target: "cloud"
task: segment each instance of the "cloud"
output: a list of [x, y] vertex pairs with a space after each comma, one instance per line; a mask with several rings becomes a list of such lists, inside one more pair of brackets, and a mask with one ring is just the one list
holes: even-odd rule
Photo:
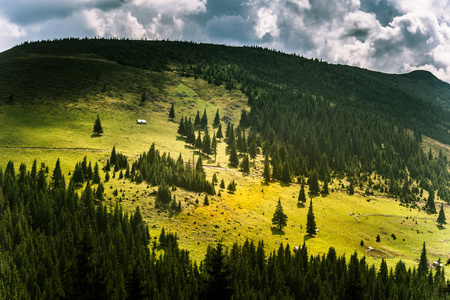
[[251, 45], [255, 44], [288, 52], [293, 52], [312, 58], [321, 58], [330, 62], [348, 64], [386, 72], [407, 72], [421, 68], [431, 71], [440, 78], [450, 82], [450, 13], [450, 2], [446, 0], [338, 0], [334, 1], [322, 0], [122, 0], [14, 0], [0, 0], [0, 26], [7, 29], [0, 33], [0, 47], [6, 48], [22, 40], [45, 39], [68, 36], [94, 36], [188, 40], [226, 44]]

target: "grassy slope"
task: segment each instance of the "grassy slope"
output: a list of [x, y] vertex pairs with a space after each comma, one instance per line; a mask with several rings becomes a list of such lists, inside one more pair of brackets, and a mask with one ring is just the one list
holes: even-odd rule
[[[4, 166], [10, 158], [16, 163], [25, 162], [30, 167], [34, 158], [49, 165], [51, 171], [57, 158], [61, 158], [65, 175], [86, 155], [93, 162], [99, 159], [103, 165], [114, 144], [118, 151], [133, 159], [155, 142], [158, 149], [177, 156], [180, 152], [187, 161], [193, 153], [176, 134], [180, 115], [195, 116], [196, 111], [206, 109], [211, 123], [217, 108], [221, 108], [221, 117], [230, 116], [235, 123], [245, 103], [242, 93], [211, 86], [203, 81], [190, 78], [179, 78], [172, 72], [156, 73], [125, 67], [94, 57], [34, 57], [17, 58], [14, 63], [4, 59], [0, 60], [2, 89], [14, 94], [14, 105], [0, 105], [0, 165]], [[446, 256], [450, 249], [446, 236], [450, 233], [449, 229], [438, 229], [434, 221], [437, 217], [399, 206], [396, 201], [379, 196], [368, 198], [336, 192], [324, 198], [314, 197], [314, 210], [319, 231], [317, 239], [305, 236], [307, 207], [297, 207], [298, 185], [285, 186], [278, 183], [265, 184], [261, 182], [262, 156], [258, 157], [250, 175], [245, 175], [234, 169], [228, 169], [224, 143], [220, 143], [217, 163], [207, 158], [205, 168], [209, 179], [216, 171], [219, 180], [224, 179], [226, 184], [235, 179], [239, 187], [235, 195], [222, 190], [222, 197], [214, 196], [209, 207], [202, 206], [203, 196], [178, 189], [174, 194], [183, 202], [183, 212], [176, 216], [154, 210], [154, 198], [148, 195], [157, 188], [113, 179], [105, 184], [108, 198], [106, 202], [112, 206], [118, 200], [111, 195], [116, 187], [124, 197], [122, 204], [127, 211], [133, 211], [138, 204], [150, 226], [152, 236], [158, 236], [162, 227], [179, 232], [181, 246], [189, 250], [195, 259], [203, 258], [207, 244], [221, 238], [229, 245], [235, 241], [264, 239], [268, 250], [273, 250], [282, 242], [297, 246], [305, 241], [313, 253], [323, 253], [332, 245], [340, 252], [365, 254], [369, 245], [380, 251], [367, 253], [369, 260], [374, 261], [379, 257], [387, 257], [392, 265], [397, 259], [403, 259], [411, 266], [419, 256], [422, 242], [426, 240], [431, 260]], [[281, 198], [284, 209], [289, 219], [283, 234], [271, 229], [271, 220], [278, 198]], [[100, 137], [90, 137], [97, 112], [100, 116], [106, 133]], [[177, 117], [174, 123], [167, 117], [171, 102], [175, 103]], [[140, 99], [144, 89], [152, 101], [141, 106]], [[135, 125], [136, 118], [148, 119], [148, 126]], [[377, 233], [383, 238], [379, 244], [374, 241]], [[361, 214], [358, 219], [348, 213]], [[361, 240], [365, 241], [365, 248], [359, 245]], [[398, 240], [390, 237], [393, 232]], [[427, 141], [435, 147], [440, 145]], [[198, 198], [200, 205], [194, 204]]]

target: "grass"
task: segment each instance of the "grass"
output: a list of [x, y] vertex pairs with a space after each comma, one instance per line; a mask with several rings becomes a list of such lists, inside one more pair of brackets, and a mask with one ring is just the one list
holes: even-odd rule
[[[181, 153], [185, 161], [192, 158], [192, 150], [176, 134], [181, 115], [194, 118], [198, 109], [202, 115], [205, 108], [211, 124], [218, 108], [223, 119], [230, 119], [237, 125], [241, 110], [245, 109], [246, 99], [240, 92], [209, 85], [205, 81], [179, 77], [173, 72], [157, 73], [125, 67], [94, 57], [34, 57], [16, 58], [15, 62], [0, 60], [0, 82], [5, 86], [3, 98], [14, 93], [14, 105], [0, 105], [0, 166], [5, 166], [9, 159], [17, 165], [24, 161], [30, 169], [34, 159], [47, 164], [52, 171], [57, 158], [61, 158], [62, 168], [67, 180], [76, 163], [86, 155], [89, 161], [104, 164], [113, 146], [132, 161], [154, 142], [158, 150], [177, 156]], [[181, 247], [188, 249], [195, 260], [203, 259], [207, 244], [223, 239], [226, 245], [251, 239], [257, 241], [263, 239], [268, 252], [277, 249], [281, 243], [296, 246], [306, 243], [312, 254], [326, 253], [331, 245], [339, 252], [349, 255], [356, 251], [361, 255], [366, 255], [369, 262], [379, 264], [381, 258], [386, 258], [391, 266], [400, 258], [410, 266], [416, 265], [415, 259], [419, 258], [422, 242], [426, 241], [430, 261], [445, 257], [450, 251], [447, 237], [450, 233], [448, 226], [438, 228], [435, 221], [438, 216], [401, 206], [395, 200], [379, 195], [365, 197], [358, 194], [351, 196], [339, 190], [325, 197], [319, 196], [312, 198], [318, 231], [317, 237], [306, 236], [306, 218], [309, 202], [303, 207], [297, 205], [299, 184], [262, 183], [263, 156], [259, 155], [252, 165], [250, 176], [229, 168], [224, 142], [220, 144], [216, 161], [209, 157], [204, 160], [207, 177], [211, 178], [214, 173], [227, 184], [233, 180], [237, 182], [237, 190], [233, 195], [221, 189], [222, 196], [211, 196], [209, 206], [202, 205], [204, 196], [177, 188], [173, 193], [182, 203], [183, 211], [175, 215], [154, 208], [155, 199], [150, 194], [157, 189], [144, 183], [136, 184], [114, 178], [105, 184], [108, 206], [113, 206], [122, 198], [121, 204], [129, 214], [139, 205], [152, 237], [158, 237], [162, 227], [178, 233]], [[279, 198], [288, 217], [288, 226], [281, 232], [272, 228], [271, 219]], [[99, 137], [91, 136], [94, 122], [99, 113], [105, 133]], [[426, 145], [433, 145], [433, 151], [447, 147], [425, 138]], [[167, 117], [172, 102], [175, 106], [176, 118], [172, 121]], [[144, 89], [149, 100], [144, 104], [139, 101]], [[137, 125], [135, 119], [147, 119], [148, 125]], [[337, 190], [338, 182], [336, 178], [329, 188]], [[43, 73], [47, 77], [44, 85], [39, 78]], [[378, 243], [374, 240], [378, 233], [382, 240]], [[115, 189], [119, 191], [119, 197], [112, 196]], [[20, 84], [21, 80], [27, 82], [23, 89]], [[64, 64], [62, 69], [53, 66]], [[364, 240], [364, 247], [359, 244]]]

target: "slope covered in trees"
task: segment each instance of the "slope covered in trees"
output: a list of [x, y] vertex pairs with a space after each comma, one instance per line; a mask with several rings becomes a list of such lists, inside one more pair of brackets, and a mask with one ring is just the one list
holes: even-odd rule
[[[98, 202], [89, 182], [79, 196], [72, 183], [66, 188], [58, 163], [53, 173], [58, 180], [47, 180], [44, 172], [28, 172], [25, 164], [20, 166], [20, 173], [16, 174], [13, 163], [9, 163], [4, 172], [0, 170], [0, 208], [2, 217], [0, 221], [0, 249], [2, 253], [2, 267], [0, 271], [0, 298], [5, 299], [166, 299], [241, 299], [270, 298], [321, 299], [325, 298], [348, 299], [383, 299], [401, 298], [408, 299], [436, 299], [442, 297], [445, 284], [444, 272], [439, 266], [434, 273], [428, 268], [425, 243], [418, 269], [407, 269], [401, 261], [390, 271], [383, 259], [379, 271], [366, 263], [365, 258], [358, 258], [356, 252], [348, 261], [331, 247], [326, 255], [310, 256], [305, 245], [292, 251], [289, 245], [281, 244], [278, 250], [266, 255], [263, 240], [256, 245], [250, 240], [241, 245], [236, 243], [228, 251], [221, 242], [209, 246], [204, 259], [199, 265], [191, 261], [187, 251], [178, 248], [176, 235], [162, 231], [158, 242], [153, 241], [153, 250], [149, 250], [150, 238], [147, 226], [143, 221], [138, 207], [132, 215], [124, 214], [119, 205], [110, 210]], [[155, 251], [157, 246], [164, 248], [164, 255], [156, 256]]]

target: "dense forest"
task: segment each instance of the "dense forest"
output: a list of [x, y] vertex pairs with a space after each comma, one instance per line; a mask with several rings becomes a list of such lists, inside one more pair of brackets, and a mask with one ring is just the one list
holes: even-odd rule
[[[0, 171], [0, 243], [2, 258], [0, 273], [0, 298], [5, 299], [242, 299], [432, 299], [442, 298], [445, 285], [444, 271], [439, 265], [435, 271], [431, 271], [427, 263], [425, 243], [418, 268], [408, 269], [400, 260], [394, 268], [389, 270], [384, 259], [378, 269], [367, 264], [364, 257], [357, 257], [356, 252], [348, 261], [331, 247], [326, 255], [309, 256], [306, 245], [294, 248], [280, 244], [278, 251], [266, 254], [263, 241], [234, 244], [229, 250], [220, 242], [208, 247], [205, 258], [198, 264], [190, 260], [188, 252], [178, 248], [176, 234], [162, 230], [159, 237], [150, 237], [138, 207], [132, 215], [124, 214], [119, 204], [110, 209], [101, 203], [93, 191], [89, 181], [79, 194], [71, 179], [67, 188], [58, 161], [50, 177], [47, 166], [34, 164], [30, 173], [22, 163], [17, 174], [11, 161], [4, 171]], [[157, 249], [163, 250], [160, 255], [155, 254]]]

